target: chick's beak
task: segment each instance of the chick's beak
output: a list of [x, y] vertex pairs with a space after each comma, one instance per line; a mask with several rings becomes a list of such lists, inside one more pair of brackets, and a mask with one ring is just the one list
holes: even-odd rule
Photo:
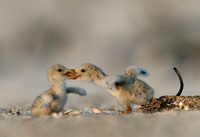
[[76, 79], [81, 76], [81, 75], [77, 73], [74, 69], [67, 69], [69, 70], [65, 70], [65, 74], [68, 79]]

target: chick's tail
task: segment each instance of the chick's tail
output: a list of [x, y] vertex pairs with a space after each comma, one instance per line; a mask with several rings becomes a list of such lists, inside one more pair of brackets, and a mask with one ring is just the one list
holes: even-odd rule
[[148, 77], [149, 76], [149, 72], [143, 68], [142, 68], [135, 66], [130, 66], [125, 70], [124, 75], [129, 76], [135, 77], [139, 76]]

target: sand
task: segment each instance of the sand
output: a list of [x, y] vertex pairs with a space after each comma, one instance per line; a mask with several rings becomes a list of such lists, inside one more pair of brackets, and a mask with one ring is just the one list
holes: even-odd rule
[[22, 116], [17, 116], [5, 113], [1, 110], [0, 119], [0, 133], [1, 137], [42, 137], [46, 136], [51, 137], [70, 137], [74, 136], [79, 137], [130, 137], [136, 137], [140, 136], [145, 137], [149, 136], [156, 137], [169, 137], [173, 136], [180, 137], [196, 137], [200, 135], [199, 129], [200, 123], [200, 111], [180, 111], [160, 112], [152, 114], [147, 114], [136, 112], [129, 114], [124, 115], [119, 113], [103, 114], [95, 114], [88, 110], [76, 115], [71, 114], [66, 115], [56, 118], [51, 116], [43, 117], [39, 118], [26, 115]]

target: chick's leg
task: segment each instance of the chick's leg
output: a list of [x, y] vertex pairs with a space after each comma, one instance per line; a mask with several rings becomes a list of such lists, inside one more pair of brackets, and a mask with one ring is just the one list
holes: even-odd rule
[[122, 112], [122, 114], [130, 114], [132, 111], [132, 109], [129, 105], [126, 110], [127, 111]]
[[126, 108], [126, 111], [122, 112], [122, 114], [128, 114], [132, 112], [132, 108], [130, 106], [129, 98], [125, 95], [127, 94], [123, 95], [125, 94], [121, 94], [118, 99], [119, 103], [125, 108]]

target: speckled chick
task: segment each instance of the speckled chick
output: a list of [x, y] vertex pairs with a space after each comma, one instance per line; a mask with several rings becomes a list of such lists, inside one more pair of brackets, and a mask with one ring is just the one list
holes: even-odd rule
[[76, 73], [70, 75], [74, 77], [70, 79], [76, 79], [81, 81], [92, 82], [93, 82], [103, 87], [118, 99], [119, 103], [126, 108], [125, 114], [133, 112], [130, 106], [131, 103], [138, 104], [145, 104], [151, 100], [154, 94], [154, 92], [152, 88], [147, 84], [143, 81], [136, 78], [136, 76], [140, 75], [140, 73], [138, 73], [138, 70], [135, 70], [134, 67], [130, 67], [125, 71], [124, 75], [113, 75], [109, 76], [104, 73], [101, 69], [94, 65], [89, 63], [81, 65], [81, 66], [74, 69]]
[[154, 95], [154, 91], [148, 84], [141, 80], [135, 77], [126, 76], [120, 75], [111, 75], [113, 76], [109, 76], [102, 80], [102, 84], [112, 95], [116, 97], [121, 105], [125, 108], [126, 108], [125, 114], [133, 112], [130, 105], [133, 104], [131, 103], [140, 105], [149, 103], [153, 97]]
[[50, 88], [49, 90], [44, 92], [37, 97], [33, 103], [31, 110], [32, 115], [35, 116], [41, 116], [45, 115], [58, 114], [62, 112], [68, 98], [67, 94], [69, 93], [73, 93], [78, 94], [82, 96], [86, 95], [86, 91], [83, 89], [76, 87], [71, 87], [67, 88], [66, 85], [65, 81], [68, 77], [67, 73], [70, 72], [71, 74], [72, 70], [67, 69], [66, 67], [60, 64], [54, 64], [56, 65], [52, 65], [48, 70], [48, 77], [50, 84]]

